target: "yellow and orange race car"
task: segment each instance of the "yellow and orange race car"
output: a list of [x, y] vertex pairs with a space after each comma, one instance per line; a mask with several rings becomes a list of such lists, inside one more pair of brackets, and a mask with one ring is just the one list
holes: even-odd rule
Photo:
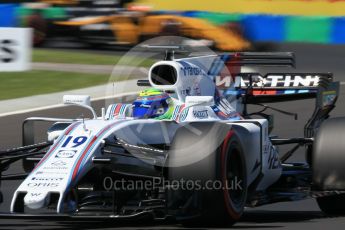
[[131, 45], [135, 45], [144, 40], [158, 36], [180, 36], [205, 41], [214, 48], [224, 51], [241, 51], [251, 49], [251, 43], [235, 30], [231, 30], [224, 27], [214, 25], [202, 19], [186, 17], [172, 14], [158, 14], [128, 11], [124, 11], [116, 14], [105, 16], [100, 16], [80, 17], [72, 18], [66, 21], [59, 21], [53, 22], [61, 28], [65, 28], [69, 31], [77, 32], [78, 39], [93, 44]]

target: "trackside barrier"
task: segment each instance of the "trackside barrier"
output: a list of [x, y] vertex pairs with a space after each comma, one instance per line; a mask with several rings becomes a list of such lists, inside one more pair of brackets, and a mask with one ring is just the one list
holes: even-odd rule
[[0, 4], [0, 27], [12, 27], [16, 26], [16, 20], [15, 9], [17, 5], [15, 4]]

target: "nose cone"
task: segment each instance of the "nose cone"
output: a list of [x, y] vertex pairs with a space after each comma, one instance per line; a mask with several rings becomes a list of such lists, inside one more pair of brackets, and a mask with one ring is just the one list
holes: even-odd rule
[[38, 192], [28, 192], [24, 198], [24, 205], [31, 209], [39, 209], [44, 207], [48, 205], [50, 200], [50, 194], [46, 192], [36, 191]]

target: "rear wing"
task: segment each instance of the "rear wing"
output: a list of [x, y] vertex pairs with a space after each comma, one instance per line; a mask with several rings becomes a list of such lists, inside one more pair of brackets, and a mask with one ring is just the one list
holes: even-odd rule
[[324, 88], [326, 89], [331, 85], [339, 83], [333, 82], [333, 77], [331, 73], [270, 73], [263, 76], [257, 73], [243, 73], [235, 76], [236, 77], [226, 76], [217, 76], [215, 80], [218, 88], [223, 91], [224, 96], [233, 95], [243, 96], [247, 98], [247, 103], [277, 102], [295, 100], [312, 98], [316, 98], [320, 88]]
[[312, 98], [316, 98], [320, 87], [326, 88], [334, 84], [338, 84], [333, 82], [333, 77], [331, 73], [269, 73], [265, 75], [258, 73], [241, 73], [241, 67], [246, 66], [257, 66], [286, 67], [295, 67], [295, 57], [293, 53], [289, 52], [242, 52], [236, 53], [223, 54], [214, 60], [211, 66], [208, 74], [215, 77], [215, 85], [223, 92], [225, 96], [235, 94], [245, 96], [247, 103], [274, 102]]
[[[295, 67], [295, 58], [293, 53], [255, 53], [246, 52], [242, 53], [237, 53], [220, 55], [212, 64], [209, 73], [210, 76], [214, 76], [216, 85], [223, 93], [226, 96], [232, 96], [243, 97], [243, 104], [255, 104], [265, 102], [275, 102], [314, 98], [316, 99], [314, 112], [305, 126], [305, 137], [313, 137], [323, 121], [329, 117], [329, 113], [334, 109], [339, 93], [339, 82], [333, 82], [333, 77], [331, 73], [270, 73], [263, 76], [258, 73], [241, 73], [240, 71], [242, 66], [269, 66], [278, 67], [280, 66]], [[231, 76], [223, 75], [224, 71], [226, 73]]]

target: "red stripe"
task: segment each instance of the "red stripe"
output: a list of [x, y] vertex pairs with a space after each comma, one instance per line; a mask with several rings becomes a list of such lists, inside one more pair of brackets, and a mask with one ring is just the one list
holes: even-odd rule
[[[222, 148], [222, 156], [224, 156], [228, 145], [228, 143], [230, 139], [234, 133], [234, 131], [232, 130], [229, 132], [228, 133], [224, 140]], [[222, 161], [222, 169], [225, 169], [224, 161]]]
[[276, 90], [253, 90], [253, 95], [275, 95], [277, 94]]
[[73, 181], [75, 177], [76, 177], [79, 170], [80, 165], [83, 160], [83, 159], [93, 144], [98, 138], [100, 136], [111, 127], [116, 124], [118, 123], [115, 123], [111, 124], [102, 129], [101, 131], [98, 135], [94, 136], [94, 137], [85, 150], [82, 154], [82, 155], [79, 159], [75, 168], [73, 172], [72, 179]]
[[45, 153], [45, 156], [41, 159], [43, 160], [39, 161], [33, 170], [33, 171], [37, 169], [35, 168], [38, 168], [40, 164], [41, 165], [48, 157], [56, 148], [59, 143], [58, 141], [50, 150], [46, 155]]
[[122, 104], [117, 104], [114, 112], [114, 116], [117, 116], [119, 114]]
[[220, 111], [219, 110], [218, 115], [223, 117], [226, 118], [230, 117], [228, 116], [230, 115], [223, 113], [225, 112]]
[[[37, 169], [39, 166], [40, 165], [45, 161], [56, 148], [60, 142], [63, 138], [60, 141], [55, 143], [53, 147], [49, 150], [49, 152], [45, 154], [43, 158], [39, 161], [33, 170], [33, 171]], [[76, 126], [77, 125], [80, 123], [78, 122], [76, 123], [75, 123], [69, 127], [67, 131], [66, 131], [64, 135], [68, 135]]]
[[179, 118], [181, 113], [185, 107], [185, 104], [181, 105], [178, 113], [176, 117], [176, 121], [179, 121]]
[[98, 137], [94, 136], [93, 140], [90, 142], [86, 149], [83, 153], [81, 157], [78, 161], [76, 167], [73, 172], [72, 179], [73, 180], [76, 176], [81, 163], [85, 155], [91, 147], [96, 140], [97, 138]]
[[79, 123], [75, 123], [73, 126], [69, 127], [70, 128], [66, 131], [65, 135], [68, 135], [73, 129], [76, 125], [77, 124]]
[[185, 104], [181, 105], [179, 112], [180, 112], [185, 108]]
[[101, 132], [97, 135], [95, 136], [98, 138], [100, 136], [112, 126], [116, 124], [117, 123], [112, 123], [114, 124], [111, 124], [107, 126], [105, 128], [104, 127], [102, 131], [101, 129]]

